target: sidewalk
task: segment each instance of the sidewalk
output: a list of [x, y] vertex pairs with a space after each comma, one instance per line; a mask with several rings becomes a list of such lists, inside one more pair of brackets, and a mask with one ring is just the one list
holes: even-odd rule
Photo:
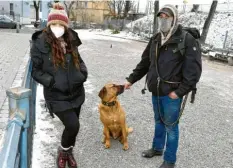
[[[111, 140], [112, 145], [110, 149], [105, 149], [101, 142], [103, 126], [99, 118], [98, 105], [100, 101], [98, 94], [101, 88], [108, 82], [120, 83], [121, 84], [125, 81], [125, 77], [129, 75], [141, 58], [141, 55], [147, 44], [128, 40], [119, 39], [103, 36], [98, 36], [93, 33], [78, 30], [80, 38], [83, 43], [79, 49], [80, 53], [88, 68], [89, 74], [87, 82], [85, 84], [86, 96], [86, 100], [82, 108], [80, 116], [80, 130], [74, 151], [74, 154], [80, 168], [158, 168], [164, 157], [157, 157], [150, 159], [146, 159], [140, 156], [142, 151], [150, 148], [154, 130], [153, 112], [151, 102], [151, 93], [141, 94], [141, 90], [144, 86], [144, 79], [136, 83], [131, 90], [127, 90], [123, 94], [119, 96], [119, 100], [126, 113], [126, 120], [128, 125], [134, 128], [133, 133], [129, 135], [128, 139], [130, 148], [127, 152], [122, 150], [122, 146], [117, 140]], [[225, 66], [221, 64], [205, 61], [203, 61], [203, 72], [201, 80], [198, 87], [195, 104], [187, 103], [185, 110], [180, 122], [180, 146], [177, 158], [177, 168], [233, 168], [232, 152], [233, 142], [233, 124], [232, 103], [233, 97], [231, 93], [233, 82], [233, 67]], [[44, 108], [42, 86], [38, 86], [37, 99], [36, 126], [33, 149], [34, 153], [32, 168], [54, 168], [56, 164], [56, 154], [57, 148], [60, 144], [61, 135], [64, 128], [61, 122], [58, 118], [52, 119], [49, 114]]]
[[28, 34], [18, 34], [14, 33], [2, 32], [0, 30], [0, 85], [0, 140], [1, 140], [9, 117], [8, 99], [7, 101], [6, 96], [6, 89], [7, 89], [13, 86], [20, 86], [22, 81], [24, 70], [25, 65], [29, 56], [28, 54], [29, 50], [29, 41], [32, 35]]

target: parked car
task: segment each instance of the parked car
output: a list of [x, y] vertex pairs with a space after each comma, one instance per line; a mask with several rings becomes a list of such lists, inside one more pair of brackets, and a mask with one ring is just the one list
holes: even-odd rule
[[[17, 22], [13, 20], [9, 17], [5, 15], [0, 15], [0, 28], [5, 28], [16, 29], [17, 27]], [[21, 26], [19, 23], [19, 28], [21, 28]]]

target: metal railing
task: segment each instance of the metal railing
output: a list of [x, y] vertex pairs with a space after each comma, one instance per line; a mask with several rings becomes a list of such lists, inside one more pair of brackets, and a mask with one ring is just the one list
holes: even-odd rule
[[31, 78], [31, 74], [32, 64], [30, 57], [26, 67], [24, 78], [21, 87], [11, 88], [6, 91], [7, 93], [9, 104], [9, 110], [10, 116], [5, 132], [4, 140], [2, 149], [0, 153], [0, 168], [27, 168], [31, 167], [32, 146], [33, 140], [33, 135], [35, 123], [35, 113], [36, 91], [36, 82]]

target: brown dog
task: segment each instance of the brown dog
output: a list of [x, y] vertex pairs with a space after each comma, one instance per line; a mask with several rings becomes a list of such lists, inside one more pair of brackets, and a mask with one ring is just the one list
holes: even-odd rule
[[104, 128], [103, 133], [104, 137], [102, 141], [105, 145], [105, 148], [110, 148], [110, 137], [112, 137], [115, 139], [119, 138], [120, 141], [123, 145], [123, 149], [126, 150], [129, 148], [127, 139], [128, 133], [132, 132], [133, 130], [132, 128], [128, 128], [126, 124], [126, 119], [124, 110], [122, 109], [120, 104], [118, 100], [117, 101], [117, 96], [122, 93], [123, 93], [124, 89], [124, 85], [106, 84], [101, 90], [99, 93], [99, 97], [100, 97], [102, 101], [99, 106], [100, 118], [104, 126]]

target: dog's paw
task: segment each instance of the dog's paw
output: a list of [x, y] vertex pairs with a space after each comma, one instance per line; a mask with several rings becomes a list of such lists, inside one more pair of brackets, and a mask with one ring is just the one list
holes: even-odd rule
[[125, 149], [125, 151], [129, 149], [129, 148], [128, 144], [124, 144], [123, 149], [124, 151]]
[[106, 141], [105, 146], [106, 149], [110, 148], [110, 143], [107, 143]]

